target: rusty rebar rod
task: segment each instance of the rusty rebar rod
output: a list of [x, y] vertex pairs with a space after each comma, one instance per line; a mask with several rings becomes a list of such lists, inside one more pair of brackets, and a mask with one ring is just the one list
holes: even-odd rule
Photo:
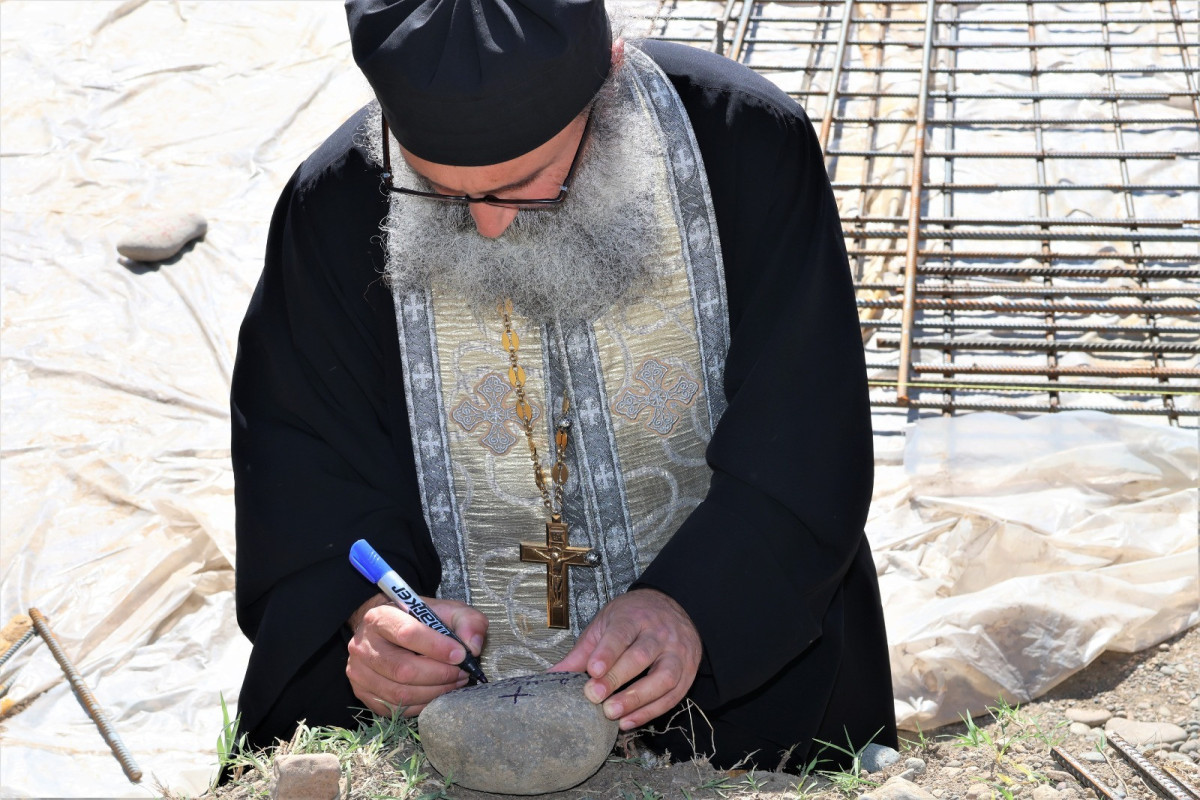
[[[1191, 391], [1179, 389], [1173, 385], [1157, 384], [1080, 384], [1049, 382], [1033, 384], [1028, 382], [1022, 383], [1012, 383], [993, 381], [919, 381], [910, 379], [910, 387], [921, 389], [947, 390], [956, 391], [1033, 393], [1046, 392], [1081, 393], [1097, 393], [1151, 397], [1165, 394], [1180, 395], [1200, 395], [1200, 388]], [[868, 385], [888, 387], [895, 385], [894, 381], [878, 378], [868, 378]], [[953, 364], [948, 364], [949, 371], [953, 371]]]
[[38, 635], [42, 638], [67, 678], [77, 698], [85, 711], [95, 724], [121, 766], [127, 777], [133, 784], [142, 780], [142, 772], [114, 729], [107, 715], [97, 702], [91, 691], [62, 648], [57, 639], [49, 627], [48, 622], [38, 609], [30, 607], [28, 614]]
[[927, 262], [918, 269], [923, 275], [944, 275], [982, 277], [998, 277], [1047, 276], [1063, 278], [1140, 278], [1150, 280], [1180, 279], [1185, 280], [1200, 280], [1200, 269], [1181, 267], [1160, 267], [1138, 268], [1116, 267], [1054, 267], [1043, 264], [1033, 265], [950, 265]]
[[926, 121], [929, 115], [930, 86], [937, 0], [926, 0], [926, 19], [925, 34], [922, 52], [922, 69], [913, 142], [913, 160], [910, 173], [910, 187], [908, 201], [908, 225], [905, 262], [904, 281], [905, 292], [902, 307], [902, 328], [900, 352], [900, 368], [897, 381], [897, 398], [903, 403], [907, 398], [908, 365], [911, 359], [911, 349], [912, 325], [916, 310], [917, 254], [919, 249], [921, 216], [922, 188], [924, 177], [924, 153], [926, 145]]
[[[907, 296], [917, 308], [925, 310], [971, 310], [1013, 313], [1043, 313], [1051, 309], [1059, 313], [1136, 315], [1157, 314], [1177, 316], [1190, 316], [1200, 314], [1200, 306], [1169, 303], [1153, 303], [1137, 304], [1111, 303], [1014, 301], [936, 298], [915, 298], [911, 294]], [[905, 301], [893, 298], [881, 299], [857, 299], [856, 304], [861, 308], [902, 308]]]
[[[1070, 366], [1040, 367], [977, 363], [966, 365], [953, 365], [949, 370], [945, 364], [933, 363], [917, 363], [912, 365], [912, 371], [917, 374], [933, 374], [937, 373], [975, 375], [1014, 375], [1076, 377], [1177, 379], [1200, 379], [1200, 369], [1178, 367], [1092, 366], [1076, 365]], [[895, 368], [895, 364], [868, 364], [868, 368], [890, 369]]]
[[[1177, 150], [1143, 151], [1122, 150], [1110, 151], [1083, 151], [1079, 150], [1063, 151], [1008, 151], [1004, 150], [984, 151], [963, 150], [955, 151], [928, 149], [922, 151], [921, 158], [971, 158], [1005, 160], [1057, 159], [1064, 160], [1171, 160], [1179, 157], [1200, 155], [1200, 150]], [[827, 154], [832, 156], [874, 158], [878, 157], [897, 158], [915, 158], [915, 152], [881, 149], [830, 149]], [[1094, 98], [1098, 100], [1111, 100], [1115, 98]]]
[[827, 148], [831, 127], [837, 102], [837, 95], [841, 80], [842, 70], [845, 60], [845, 54], [849, 31], [851, 27], [850, 19], [855, 0], [843, 0], [843, 14], [838, 42], [834, 57], [834, 64], [823, 117], [819, 135], [819, 142], [823, 153]]
[[[1180, 228], [1186, 225], [1200, 225], [1200, 218], [1195, 219], [1154, 217], [1138, 218], [1105, 217], [1086, 218], [1053, 216], [1009, 217], [939, 217], [925, 216], [922, 221], [924, 225], [961, 226], [1048, 226], [1091, 227], [1157, 227]], [[841, 222], [854, 224], [871, 223], [903, 224], [907, 218], [897, 215], [844, 215]]]
[[[1052, 756], [1067, 772], [1096, 793], [1100, 797], [1106, 800], [1118, 800], [1116, 793], [1104, 784], [1080, 762], [1060, 747], [1054, 746], [1051, 750]], [[1119, 797], [1123, 798], [1124, 794]]]
[[[995, 330], [1041, 332], [1052, 330], [1056, 332], [1082, 332], [1102, 334], [1135, 334], [1182, 335], [1193, 336], [1200, 340], [1200, 326], [1182, 325], [1161, 326], [1148, 324], [1123, 326], [1119, 325], [1095, 325], [1088, 323], [1067, 323], [1056, 321], [1052, 323], [1037, 321], [968, 321], [961, 318], [950, 318], [944, 319], [927, 318], [913, 322], [915, 329], [968, 330]], [[882, 329], [897, 328], [901, 325], [898, 319], [882, 320], [860, 320], [860, 327]]]
[[[930, 127], [948, 127], [967, 128], [981, 126], [1017, 126], [1026, 127], [1034, 124], [1033, 120], [1026, 118], [1005, 117], [977, 118], [962, 119], [938, 118], [926, 120]], [[895, 124], [912, 125], [912, 119], [904, 117], [891, 117], [842, 115], [833, 117], [833, 121], [845, 124]], [[1162, 126], [1181, 125], [1191, 127], [1195, 125], [1195, 120], [1185, 117], [1138, 117], [1120, 120], [1123, 125], [1149, 125]], [[1112, 125], [1114, 121], [1106, 118], [1075, 117], [1077, 118], [1042, 118], [1042, 124], [1061, 126], [1091, 126]]]
[[1167, 416], [1174, 414], [1181, 416], [1196, 416], [1200, 410], [1179, 409], [1172, 411], [1166, 408], [1122, 405], [1069, 405], [1054, 406], [1047, 404], [1041, 404], [995, 401], [965, 401], [953, 400], [929, 401], [910, 396], [906, 401], [879, 399], [872, 398], [872, 405], [902, 407], [921, 409], [935, 409], [943, 411], [992, 411], [1008, 413], [1048, 414], [1063, 411], [1094, 411], [1113, 414], [1141, 416]]
[[1118, 734], [1110, 731], [1107, 735], [1107, 741], [1151, 787], [1161, 794], [1174, 800], [1192, 800], [1196, 796], [1190, 792], [1186, 786], [1180, 784], [1145, 758]]
[[[952, 340], [930, 337], [922, 338], [914, 337], [911, 341], [911, 349], [995, 350], [1006, 351], [1043, 352], [1047, 351], [1101, 353], [1152, 353], [1191, 354], [1200, 353], [1200, 344], [1185, 342], [1161, 342], [1085, 341], [1059, 339], [1052, 341], [1041, 339], [970, 339]], [[898, 348], [901, 340], [881, 337], [874, 342], [879, 348]]]
[[[1130, 262], [1156, 262], [1183, 261], [1192, 263], [1196, 261], [1196, 254], [1154, 253], [1128, 254], [1112, 253], [1061, 253], [986, 251], [961, 251], [955, 250], [952, 254], [955, 260], [1005, 260], [1020, 261], [1024, 260], [1059, 261], [1099, 261], [1112, 260]], [[875, 248], [848, 248], [849, 255], [891, 257], [904, 254], [891, 249]], [[920, 259], [942, 259], [946, 255], [944, 251], [922, 250], [917, 252]], [[861, 237], [847, 234], [845, 238], [856, 239]]]
[[[1048, 184], [1032, 182], [1024, 183], [970, 183], [966, 182], [944, 183], [930, 182], [924, 188], [930, 191], [964, 191], [979, 192], [1044, 190], [1049, 191], [1121, 191], [1128, 189], [1152, 193], [1194, 191], [1197, 185], [1188, 183], [1174, 184], [1140, 184], [1129, 187], [1121, 184], [1105, 183], [1066, 183]], [[905, 183], [893, 182], [861, 183], [842, 181], [834, 181], [831, 186], [835, 189], [885, 189], [906, 190], [910, 187]]]
[[31, 627], [15, 642], [9, 646], [0, 658], [0, 668], [2, 668], [7, 661], [15, 655], [17, 651], [30, 641], [35, 633], [35, 629]]
[[[1019, 240], [1040, 240], [1098, 242], [1126, 241], [1135, 242], [1200, 243], [1200, 234], [1188, 231], [1164, 232], [1067, 231], [1063, 230], [1028, 231], [1014, 230], [936, 230], [921, 226], [918, 237], [925, 240], [998, 240], [1002, 241]], [[859, 229], [842, 231], [847, 238], [864, 239], [907, 239], [907, 232], [896, 229]]]
[[[1200, 298], [1200, 288], [1134, 286], [1119, 287], [1069, 286], [1065, 285], [1049, 286], [1005, 283], [987, 284], [941, 284], [926, 282], [916, 286], [917, 295], [938, 295], [989, 296], [993, 295], [1054, 297], [1063, 296], [1092, 297], [1133, 297], [1160, 296], [1184, 298]], [[907, 287], [898, 283], [857, 282], [853, 284], [856, 291], [902, 291]]]

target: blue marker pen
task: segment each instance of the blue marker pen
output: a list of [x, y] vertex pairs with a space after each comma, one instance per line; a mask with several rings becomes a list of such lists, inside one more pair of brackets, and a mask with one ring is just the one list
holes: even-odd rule
[[463, 646], [466, 656], [458, 666], [480, 683], [488, 682], [477, 660], [466, 645], [452, 630], [448, 628], [411, 588], [382, 558], [365, 540], [358, 540], [351, 548], [350, 559], [355, 568], [366, 578], [377, 586], [400, 608], [430, 628], [453, 639]]

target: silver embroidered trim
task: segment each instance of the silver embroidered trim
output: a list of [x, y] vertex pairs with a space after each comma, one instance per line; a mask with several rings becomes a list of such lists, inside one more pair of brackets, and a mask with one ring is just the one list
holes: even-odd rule
[[699, 348], [704, 369], [705, 395], [709, 406], [710, 436], [727, 406], [723, 385], [724, 364], [730, 337], [727, 297], [720, 240], [707, 177], [695, 135], [681, 99], [667, 77], [653, 60], [636, 48], [626, 47], [626, 55], [637, 68], [630, 71], [643, 95], [648, 97], [653, 119], [664, 139], [669, 182], [676, 188], [671, 196], [679, 228], [682, 234], [683, 260], [688, 271], [694, 314], [699, 332]]
[[403, 366], [404, 384], [414, 458], [424, 517], [442, 565], [442, 576], [437, 596], [457, 599], [470, 604], [470, 590], [466, 569], [466, 536], [455, 490], [450, 458], [449, 439], [441, 379], [435, 326], [430, 324], [432, 300], [429, 290], [393, 297]]

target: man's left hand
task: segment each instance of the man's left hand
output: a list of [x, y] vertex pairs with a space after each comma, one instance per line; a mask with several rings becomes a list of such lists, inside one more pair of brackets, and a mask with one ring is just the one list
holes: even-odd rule
[[[676, 601], [659, 591], [645, 588], [631, 591], [614, 599], [599, 612], [564, 659], [551, 669], [555, 671], [587, 672], [591, 677], [584, 690], [591, 702], [604, 703], [604, 713], [610, 719], [620, 719], [620, 730], [629, 730], [660, 716], [682, 700], [695, 679], [702, 652], [700, 637], [689, 616]], [[647, 674], [620, 692], [612, 693], [647, 669]]]

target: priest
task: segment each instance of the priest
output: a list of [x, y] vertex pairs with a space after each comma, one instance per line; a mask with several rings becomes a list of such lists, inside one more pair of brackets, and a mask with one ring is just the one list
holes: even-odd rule
[[873, 561], [863, 530], [872, 487], [871, 433], [863, 354], [838, 214], [811, 125], [800, 108], [773, 84], [730, 60], [677, 44], [615, 41], [599, 0], [347, 0], [352, 52], [378, 98], [341, 126], [291, 177], [274, 212], [263, 271], [241, 330], [231, 401], [236, 488], [238, 620], [254, 647], [239, 699], [243, 728], [256, 746], [288, 738], [298, 723], [352, 725], [357, 711], [417, 713], [435, 697], [466, 683], [463, 646], [403, 614], [357, 574], [347, 558], [353, 541], [368, 540], [459, 636], [493, 678], [561, 668], [591, 675], [584, 693], [613, 719], [673, 756], [790, 769], [873, 742], [896, 744], [885, 634]]

